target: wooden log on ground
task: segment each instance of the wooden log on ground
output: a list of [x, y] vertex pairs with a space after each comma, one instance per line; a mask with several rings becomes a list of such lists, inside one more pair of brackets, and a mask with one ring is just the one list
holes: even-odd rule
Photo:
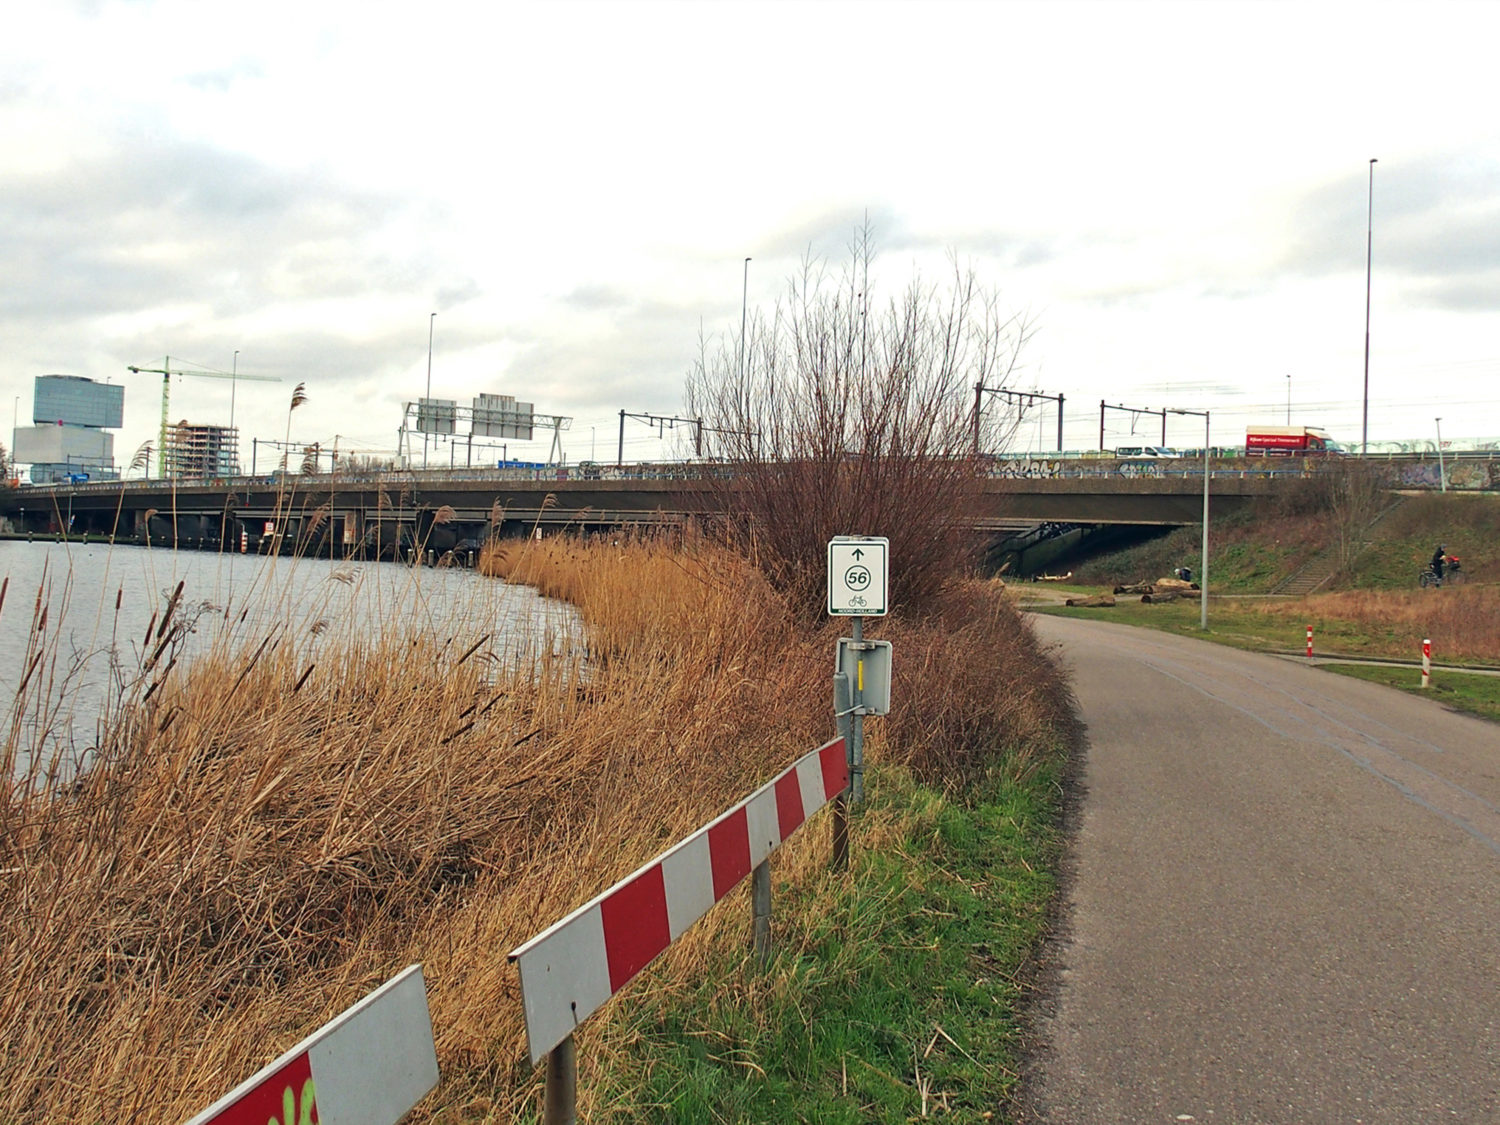
[[1136, 583], [1136, 584], [1116, 586], [1113, 591], [1114, 594], [1149, 594], [1153, 592], [1154, 588], [1151, 583]]
[[1198, 584], [1175, 578], [1160, 578], [1153, 584], [1155, 588], [1152, 592], [1167, 590], [1176, 590], [1182, 592], [1199, 589]]
[[1171, 590], [1157, 590], [1141, 597], [1141, 603], [1146, 604], [1166, 604], [1177, 601], [1185, 591]]
[[1100, 594], [1084, 598], [1070, 598], [1065, 600], [1065, 606], [1075, 607], [1113, 607], [1117, 604], [1113, 594]]

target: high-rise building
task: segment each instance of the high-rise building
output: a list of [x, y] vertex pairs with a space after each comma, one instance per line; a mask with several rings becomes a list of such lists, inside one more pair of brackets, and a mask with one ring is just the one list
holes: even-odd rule
[[101, 383], [79, 376], [52, 374], [35, 378], [32, 427], [16, 429], [13, 442], [14, 461], [30, 466], [29, 479], [34, 483], [74, 480], [118, 479], [113, 456], [113, 435], [105, 431], [123, 426], [123, 386]]

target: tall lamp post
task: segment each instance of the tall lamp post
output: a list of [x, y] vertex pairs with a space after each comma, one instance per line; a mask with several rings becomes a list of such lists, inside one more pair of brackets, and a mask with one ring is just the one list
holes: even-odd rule
[[1373, 170], [1378, 158], [1371, 158], [1369, 162], [1369, 179], [1367, 229], [1367, 281], [1364, 359], [1364, 381], [1362, 439], [1362, 456], [1368, 453], [1369, 369], [1370, 337], [1371, 277], [1373, 240]]
[[1287, 385], [1287, 414], [1286, 418], [1288, 427], [1291, 423], [1291, 407], [1292, 385], [1291, 383], [1292, 377], [1290, 373], [1286, 374]]
[[232, 467], [235, 475], [239, 474], [238, 447], [238, 436], [234, 428], [235, 402], [235, 393], [237, 381], [237, 363], [238, 349], [233, 352], [231, 382], [231, 406], [229, 420], [229, 426], [234, 444], [233, 449], [234, 463]]
[[1445, 466], [1443, 452], [1443, 445], [1441, 435], [1441, 419], [1439, 416], [1435, 421], [1437, 437], [1437, 450], [1439, 462], [1440, 476], [1440, 491], [1446, 493], [1446, 481]]
[[1206, 632], [1208, 628], [1208, 577], [1210, 474], [1210, 412], [1181, 409], [1171, 409], [1166, 412], [1181, 415], [1203, 416], [1205, 420], [1205, 433], [1203, 455], [1203, 477], [1204, 481], [1202, 515], [1201, 560], [1200, 565], [1200, 630]]
[[744, 260], [744, 275], [742, 285], [742, 324], [739, 345], [739, 378], [743, 382], [744, 372], [744, 358], [747, 315], [748, 277], [748, 266], [752, 259], [747, 256]]
[[[429, 326], [429, 349], [427, 367], [426, 397], [425, 406], [427, 411], [431, 412], [431, 380], [433, 333], [436, 312], [431, 312]], [[428, 431], [424, 428], [424, 457], [423, 468], [427, 468], [428, 446]], [[419, 408], [418, 417], [420, 426], [423, 419], [423, 411]]]

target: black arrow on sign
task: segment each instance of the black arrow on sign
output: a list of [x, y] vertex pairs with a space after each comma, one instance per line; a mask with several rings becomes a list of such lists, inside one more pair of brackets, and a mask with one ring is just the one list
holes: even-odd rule
[[861, 560], [863, 554], [862, 549], [856, 548], [853, 553], [856, 560]]

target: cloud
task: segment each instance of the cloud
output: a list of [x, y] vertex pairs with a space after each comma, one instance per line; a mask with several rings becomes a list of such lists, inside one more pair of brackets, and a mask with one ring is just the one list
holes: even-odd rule
[[[0, 297], [0, 317], [99, 317], [174, 302], [206, 303], [219, 312], [241, 312], [267, 303], [359, 297], [386, 289], [436, 288], [438, 280], [417, 254], [384, 249], [379, 235], [407, 218], [408, 206], [400, 199], [344, 189], [308, 173], [288, 173], [237, 155], [194, 144], [175, 144], [135, 151], [119, 150], [60, 172], [0, 177], [0, 251], [11, 275]], [[472, 291], [466, 283], [448, 281], [449, 297]]]
[[240, 59], [227, 66], [191, 73], [183, 76], [182, 81], [194, 90], [213, 93], [227, 93], [243, 81], [263, 79], [268, 75], [264, 64], [256, 60]]
[[1407, 298], [1437, 308], [1459, 310], [1500, 309], [1500, 288], [1495, 284], [1500, 268], [1500, 164], [1452, 154], [1437, 154], [1405, 163], [1375, 164], [1372, 215], [1369, 177], [1344, 177], [1321, 184], [1292, 203], [1288, 219], [1287, 249], [1278, 264], [1304, 276], [1321, 277], [1358, 271], [1366, 265], [1367, 241], [1373, 232], [1373, 270], [1382, 286], [1395, 281]]

